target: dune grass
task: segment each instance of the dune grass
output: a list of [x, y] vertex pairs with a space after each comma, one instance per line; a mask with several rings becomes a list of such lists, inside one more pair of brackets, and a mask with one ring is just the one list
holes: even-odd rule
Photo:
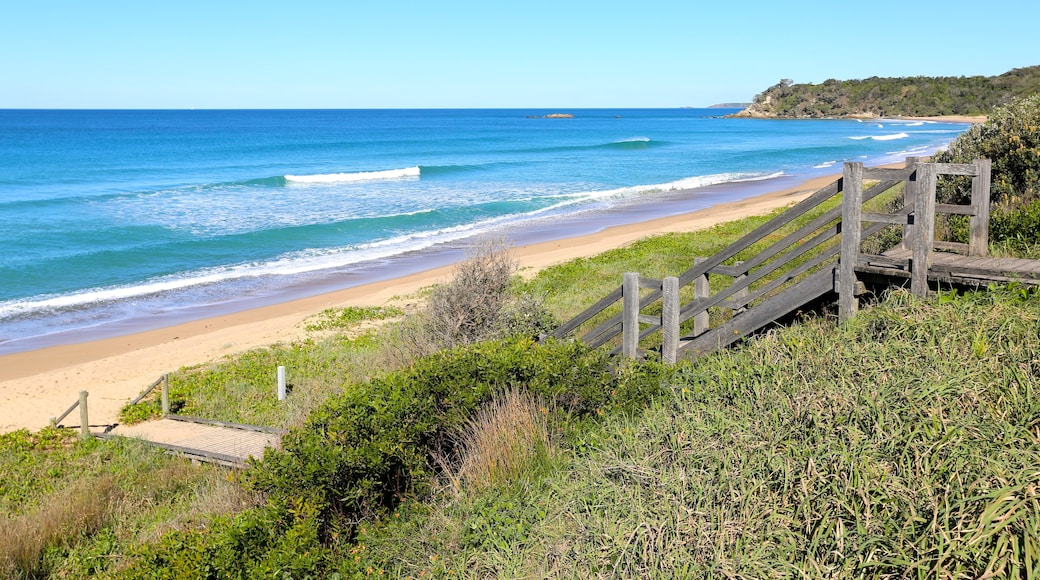
[[670, 396], [659, 399], [642, 414], [615, 417], [585, 433], [558, 471], [535, 479], [517, 478], [487, 493], [428, 503], [366, 535], [364, 564], [393, 577], [450, 574], [466, 577], [929, 577], [1033, 577], [1040, 569], [1040, 352], [1040, 295], [1021, 289], [919, 300], [899, 292], [839, 328], [826, 319], [772, 332], [741, 350], [720, 353], [681, 368], [670, 384]]
[[22, 430], [0, 435], [0, 550], [0, 577], [13, 579], [51, 577], [92, 578], [118, 565], [119, 555], [137, 544], [153, 541], [171, 530], [203, 526], [219, 515], [236, 512], [258, 500], [242, 488], [228, 469], [193, 465], [137, 441], [123, 440], [82, 442], [70, 430], [46, 429], [33, 433]]

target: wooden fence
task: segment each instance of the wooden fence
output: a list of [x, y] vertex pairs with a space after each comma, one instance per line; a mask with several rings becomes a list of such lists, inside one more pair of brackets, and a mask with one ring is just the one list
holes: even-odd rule
[[[927, 275], [933, 249], [964, 251], [973, 254], [985, 253], [988, 242], [989, 190], [990, 161], [981, 159], [971, 164], [936, 164], [909, 157], [903, 169], [866, 168], [860, 163], [845, 163], [842, 177], [809, 196], [713, 256], [693, 259], [693, 267], [676, 277], [658, 280], [627, 273], [621, 286], [555, 331], [551, 336], [561, 339], [596, 321], [601, 321], [580, 337], [594, 348], [614, 343], [613, 352], [630, 357], [641, 357], [640, 343], [660, 331], [662, 360], [673, 363], [677, 358], [721, 348], [833, 291], [839, 295], [839, 318], [845, 320], [857, 310], [857, 295], [864, 291], [856, 275], [856, 267], [863, 257], [862, 242], [893, 224], [904, 226], [902, 245], [910, 249], [913, 255], [905, 260], [912, 274], [912, 290], [916, 295], [928, 292]], [[936, 204], [936, 182], [939, 175], [973, 176], [972, 203], [966, 206]], [[936, 212], [970, 216], [970, 244], [956, 244], [934, 241]], [[899, 185], [904, 185], [903, 206], [891, 213], [863, 212], [863, 204]], [[781, 238], [742, 262], [733, 260], [770, 236]], [[810, 219], [809, 215], [841, 194], [843, 202]], [[731, 280], [713, 293], [709, 290], [709, 276]], [[779, 232], [794, 227], [797, 220], [809, 221], [785, 235]], [[680, 306], [683, 288], [692, 300]], [[642, 314], [651, 307], [660, 314]], [[709, 308], [724, 314], [710, 315]], [[884, 261], [885, 256], [869, 256]]]

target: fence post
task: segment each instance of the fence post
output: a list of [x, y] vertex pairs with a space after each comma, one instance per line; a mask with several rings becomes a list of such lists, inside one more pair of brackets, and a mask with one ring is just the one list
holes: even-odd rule
[[[910, 175], [904, 183], [903, 202], [904, 207], [912, 208], [912, 215], [916, 215], [916, 205], [918, 198], [918, 187], [916, 175]], [[913, 244], [914, 229], [912, 224], [903, 225], [903, 235], [901, 247], [906, 250], [912, 250]], [[905, 163], [905, 168], [914, 168], [925, 158], [919, 157], [907, 157]]]
[[662, 349], [662, 359], [665, 364], [675, 364], [677, 356], [679, 341], [679, 318], [680, 312], [679, 281], [677, 277], [667, 277], [663, 279], [662, 294], [662, 332], [663, 336]]
[[[747, 297], [749, 293], [749, 288], [746, 286], [738, 290], [732, 295], [731, 300], [735, 301], [743, 299]], [[734, 277], [733, 284], [735, 285], [739, 282], [741, 282], [747, 278], [747, 273]], [[734, 315], [742, 313], [748, 309], [742, 306], [742, 307], [732, 309]], [[745, 262], [741, 261], [737, 261], [733, 263], [736, 268], [740, 266]]]
[[972, 188], [971, 201], [974, 211], [970, 221], [969, 256], [986, 256], [988, 252], [988, 229], [990, 210], [991, 161], [987, 159], [978, 159], [973, 162], [976, 167], [976, 174], [972, 180]]
[[628, 358], [638, 358], [639, 324], [639, 273], [628, 272], [624, 274], [622, 296], [623, 309], [622, 326], [622, 354]]
[[285, 400], [286, 396], [286, 370], [284, 366], [277, 366], [277, 392], [278, 400], [281, 401]]
[[89, 420], [87, 402], [88, 392], [84, 390], [79, 392], [80, 428], [80, 438], [83, 440], [89, 440], [92, 436], [89, 425]]
[[163, 416], [170, 414], [169, 378], [168, 373], [165, 373], [162, 378], [161, 399], [161, 411]]
[[[708, 274], [705, 274], [694, 279], [694, 300], [708, 298], [710, 294], [710, 288]], [[693, 317], [694, 323], [693, 336], [699, 336], [708, 330], [710, 323], [710, 316], [706, 308], [704, 311], [700, 312]], [[706, 261], [706, 257], [696, 257], [694, 261], [694, 266]]]
[[860, 248], [863, 182], [862, 184], [863, 163], [859, 162], [846, 162], [844, 165], [842, 186], [843, 196], [841, 230], [841, 247], [838, 284], [839, 304], [839, 321], [849, 320], [858, 308], [855, 290], [857, 280], [855, 270]]
[[918, 203], [915, 207], [914, 234], [911, 268], [911, 293], [916, 296], [926, 296], [928, 292], [928, 283], [927, 276], [931, 263], [931, 254], [934, 241], [935, 205], [936, 191], [936, 166], [931, 163], [923, 163], [918, 166], [917, 172], [918, 178]]

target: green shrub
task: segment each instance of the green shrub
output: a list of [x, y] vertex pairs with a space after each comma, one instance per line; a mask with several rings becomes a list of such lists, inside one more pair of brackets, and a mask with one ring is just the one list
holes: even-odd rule
[[[933, 160], [940, 163], [969, 163], [978, 158], [989, 158], [992, 162], [992, 177], [991, 198], [994, 203], [1015, 206], [1040, 197], [1040, 94], [1016, 100], [1005, 106], [994, 108], [985, 123], [975, 125], [956, 139], [947, 150], [937, 154]], [[966, 179], [940, 181], [938, 199], [943, 203], [967, 203], [970, 199], [970, 185]]]
[[516, 386], [538, 396], [560, 412], [579, 417], [637, 408], [661, 391], [661, 365], [632, 365], [615, 374], [610, 371], [611, 358], [576, 342], [535, 345], [529, 339], [482, 343], [425, 357], [406, 370], [352, 386], [313, 412], [305, 425], [284, 437], [282, 451], [268, 450], [262, 462], [256, 464], [247, 477], [254, 489], [268, 494], [272, 501], [296, 511], [303, 505], [319, 514], [322, 538], [354, 531], [347, 522], [388, 513], [404, 495], [426, 493], [434, 475], [432, 458], [435, 453], [452, 453], [456, 431], [497, 393]]

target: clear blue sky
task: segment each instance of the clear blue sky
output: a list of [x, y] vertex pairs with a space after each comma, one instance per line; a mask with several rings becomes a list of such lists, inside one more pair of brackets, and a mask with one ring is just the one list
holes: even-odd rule
[[656, 0], [586, 1], [318, 0], [271, 1], [207, 0], [9, 0], [0, 10], [0, 108], [210, 108], [677, 107], [746, 100], [783, 78], [804, 82], [884, 76], [947, 75], [992, 75], [1040, 63], [1040, 3], [1033, 0], [819, 2]]

